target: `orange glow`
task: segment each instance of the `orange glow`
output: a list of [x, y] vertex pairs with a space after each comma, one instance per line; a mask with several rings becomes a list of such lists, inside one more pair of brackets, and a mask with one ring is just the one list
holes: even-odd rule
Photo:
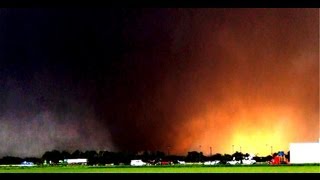
[[[240, 151], [244, 153], [251, 153], [264, 156], [269, 155], [273, 152], [283, 151], [287, 152], [289, 149], [289, 143], [293, 141], [299, 141], [307, 139], [316, 139], [317, 137], [313, 135], [304, 127], [302, 118], [303, 112], [293, 107], [270, 106], [261, 104], [258, 106], [246, 106], [240, 103], [242, 101], [237, 101], [232, 107], [226, 108], [225, 105], [218, 108], [209, 107], [206, 109], [216, 109], [216, 111], [209, 110], [205, 113], [196, 118], [192, 118], [189, 122], [180, 127], [181, 131], [177, 132], [176, 140], [176, 144], [173, 149], [178, 153], [183, 154], [190, 151], [201, 151], [206, 155], [210, 155], [210, 146], [212, 149], [212, 154], [219, 153], [225, 153], [232, 154], [233, 152]], [[231, 112], [230, 109], [239, 109]]]
[[[199, 47], [197, 54], [188, 59], [192, 64], [177, 82], [183, 82], [183, 94], [178, 96], [182, 99], [176, 111], [182, 114], [173, 135], [175, 144], [172, 149], [179, 153], [184, 154], [189, 150], [201, 151], [208, 156], [212, 146], [212, 153], [232, 153], [240, 150], [245, 153], [252, 153], [262, 155], [268, 155], [272, 152], [289, 151], [289, 142], [316, 142], [319, 138], [319, 23], [318, 10], [284, 12], [280, 10], [274, 9], [272, 10], [253, 10], [253, 12], [247, 12], [240, 10], [235, 11], [236, 14], [225, 17], [229, 21], [223, 21], [216, 32], [211, 30], [216, 26], [209, 26], [210, 20], [194, 27], [201, 33], [196, 42]], [[286, 13], [291, 17], [301, 18], [300, 14], [304, 14], [307, 18], [299, 20], [287, 19]], [[248, 17], [245, 21], [241, 19], [237, 19], [237, 15], [244, 15]], [[169, 85], [173, 87], [177, 83], [169, 81]]]

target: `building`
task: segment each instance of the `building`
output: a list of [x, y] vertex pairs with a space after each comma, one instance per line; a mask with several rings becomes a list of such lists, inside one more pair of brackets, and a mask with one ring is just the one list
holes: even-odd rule
[[65, 159], [64, 162], [66, 162], [68, 164], [79, 164], [86, 165], [87, 163], [87, 159], [82, 159], [78, 158], [80, 159]]
[[290, 163], [293, 164], [313, 163], [320, 163], [320, 142], [316, 142], [314, 143], [290, 143]]

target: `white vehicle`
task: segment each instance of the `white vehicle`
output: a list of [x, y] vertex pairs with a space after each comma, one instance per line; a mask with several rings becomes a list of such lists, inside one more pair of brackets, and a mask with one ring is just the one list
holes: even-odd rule
[[241, 164], [241, 161], [236, 161], [234, 156], [232, 161], [227, 161], [226, 164], [234, 165], [239, 164]]
[[239, 161], [231, 160], [233, 161], [227, 161], [227, 164], [233, 165], [240, 164], [242, 163]]
[[64, 162], [66, 162], [68, 164], [81, 164], [86, 165], [88, 161], [87, 159], [83, 159], [80, 158], [76, 159], [65, 159]]
[[214, 160], [216, 161], [208, 161], [204, 162], [204, 165], [216, 165], [220, 163], [220, 161], [218, 160]]
[[256, 160], [248, 160], [244, 159], [246, 160], [242, 160], [242, 163], [245, 165], [251, 165], [256, 163]]
[[186, 164], [185, 161], [178, 161], [180, 160], [176, 161], [179, 163], [177, 164], [184, 164], [185, 165]]
[[242, 164], [249, 165], [255, 164], [256, 162], [257, 161], [253, 159], [253, 155], [251, 155], [247, 157], [246, 156], [244, 160], [242, 160]]
[[34, 166], [36, 165], [32, 162], [29, 162], [25, 161], [23, 162], [18, 166]]
[[147, 164], [141, 160], [131, 160], [130, 165], [133, 166], [143, 166]]
[[253, 159], [254, 155], [248, 155], [250, 156], [246, 157], [240, 161], [236, 161], [234, 156], [232, 161], [227, 161], [227, 164], [234, 165], [240, 164], [247, 165], [251, 165], [256, 163], [256, 160]]

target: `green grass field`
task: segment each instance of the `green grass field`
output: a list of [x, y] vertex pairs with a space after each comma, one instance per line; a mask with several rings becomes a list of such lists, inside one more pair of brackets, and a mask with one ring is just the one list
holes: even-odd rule
[[127, 166], [117, 167], [102, 167], [80, 166], [70, 166], [40, 167], [0, 167], [0, 173], [320, 173], [320, 165], [308, 165], [304, 166], [300, 165], [295, 166], [293, 165], [284, 165], [282, 166], [213, 166], [209, 167], [199, 166], [177, 166], [159, 167], [155, 166], [151, 167], [131, 167]]

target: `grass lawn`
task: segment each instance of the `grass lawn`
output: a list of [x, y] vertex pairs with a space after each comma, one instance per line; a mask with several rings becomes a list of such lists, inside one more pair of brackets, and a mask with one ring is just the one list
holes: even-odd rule
[[35, 167], [14, 167], [4, 166], [0, 167], [0, 173], [320, 173], [320, 165], [283, 165], [281, 166], [209, 166], [175, 166], [159, 167], [155, 166], [147, 167], [134, 167], [126, 166], [116, 167], [118, 166], [110, 167], [103, 167], [81, 166], [59, 166], [47, 167], [43, 166]]

